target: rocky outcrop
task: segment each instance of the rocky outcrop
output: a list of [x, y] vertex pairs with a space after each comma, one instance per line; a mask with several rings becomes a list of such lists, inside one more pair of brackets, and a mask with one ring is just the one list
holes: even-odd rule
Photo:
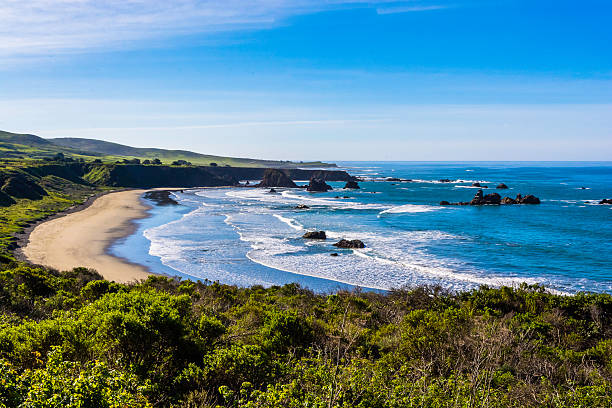
[[310, 207], [304, 204], [300, 204], [296, 206], [295, 209], [310, 209]]
[[333, 245], [339, 248], [351, 249], [360, 248], [365, 248], [365, 245], [362, 241], [358, 240], [349, 240], [343, 239], [338, 242], [334, 244]]
[[307, 191], [312, 192], [326, 192], [333, 189], [332, 188], [332, 187], [328, 185], [325, 181], [321, 179], [320, 179], [315, 178], [311, 179], [307, 188]]
[[0, 189], [3, 193], [13, 197], [34, 200], [39, 200], [48, 195], [48, 193], [39, 185], [28, 177], [20, 174], [15, 175], [7, 178]]
[[517, 202], [519, 202], [521, 204], [539, 204], [541, 203], [539, 198], [532, 195], [528, 195], [524, 197], [522, 197], [519, 201], [520, 193], [517, 197]]
[[599, 204], [606, 205], [612, 205], [612, 199], [604, 199], [600, 201]]
[[170, 206], [179, 205], [179, 203], [171, 197], [172, 192], [168, 191], [150, 191], [144, 194], [144, 198], [150, 200], [154, 202], [159, 206]]
[[501, 197], [498, 193], [494, 193], [483, 195], [483, 192], [480, 188], [470, 203], [470, 205], [499, 205], [501, 202]]
[[346, 189], [360, 189], [360, 188], [359, 184], [355, 181], [348, 181], [344, 187]]
[[508, 189], [508, 186], [506, 184], [502, 183], [498, 185], [497, 184], [496, 189]]
[[449, 183], [452, 181], [449, 179], [439, 179], [441, 180], [437, 180], [441, 183]]
[[442, 201], [438, 204], [443, 206], [454, 205], [470, 205], [474, 206], [487, 205], [498, 205], [503, 204], [507, 205], [518, 204], [540, 204], [540, 199], [532, 195], [528, 195], [524, 197], [519, 193], [515, 199], [508, 197], [501, 198], [500, 194], [494, 193], [484, 195], [483, 191], [479, 189], [474, 198], [469, 202], [461, 202], [451, 203], [447, 201]]
[[472, 182], [472, 187], [482, 187], [480, 183], [478, 182], [474, 182], [473, 184]]
[[327, 239], [325, 231], [308, 231], [310, 232], [306, 232], [303, 236], [304, 239], [308, 239], [325, 240]]
[[293, 188], [297, 188], [297, 186], [285, 172], [281, 170], [277, 169], [266, 169], [264, 173], [262, 181], [256, 187], [278, 187]]

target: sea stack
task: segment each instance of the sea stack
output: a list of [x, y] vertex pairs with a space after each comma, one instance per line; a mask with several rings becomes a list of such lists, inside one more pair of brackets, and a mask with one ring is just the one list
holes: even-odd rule
[[499, 205], [501, 202], [501, 197], [498, 193], [494, 193], [483, 195], [483, 192], [480, 188], [470, 203], [470, 205]]
[[274, 187], [297, 188], [298, 186], [291, 179], [286, 173], [281, 170], [275, 169], [266, 169], [262, 181], [256, 187]]
[[313, 178], [312, 178], [307, 188], [307, 191], [312, 192], [326, 192], [333, 189], [332, 188], [332, 187], [327, 184], [323, 179]]

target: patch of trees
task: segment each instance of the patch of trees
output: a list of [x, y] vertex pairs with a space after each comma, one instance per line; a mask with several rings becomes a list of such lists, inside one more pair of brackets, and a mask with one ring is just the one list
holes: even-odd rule
[[172, 162], [171, 164], [174, 166], [191, 166], [192, 164], [191, 162], [187, 161], [180, 159], [182, 160], [177, 160]]
[[612, 296], [603, 294], [553, 295], [536, 286], [494, 289], [486, 287], [468, 292], [450, 293], [438, 288], [423, 287], [399, 290], [384, 294], [354, 291], [319, 296], [296, 285], [242, 288], [207, 282], [190, 282], [156, 276], [136, 285], [121, 285], [103, 280], [94, 271], [78, 268], [65, 273], [23, 265], [13, 265], [0, 270], [0, 308], [4, 322], [0, 328], [0, 406], [25, 406], [68, 407], [98, 406], [111, 407], [176, 406], [199, 407], [457, 407], [522, 407], [609, 406], [612, 389]]

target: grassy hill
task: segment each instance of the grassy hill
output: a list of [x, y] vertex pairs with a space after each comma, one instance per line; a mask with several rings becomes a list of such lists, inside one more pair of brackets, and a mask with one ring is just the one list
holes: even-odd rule
[[0, 158], [17, 159], [42, 159], [52, 157], [58, 153], [77, 159], [82, 158], [86, 160], [100, 159], [106, 162], [113, 162], [119, 160], [137, 158], [141, 160], [159, 158], [165, 165], [178, 160], [184, 160], [196, 165], [209, 166], [212, 162], [220, 166], [245, 167], [280, 167], [285, 168], [308, 167], [333, 167], [334, 165], [321, 162], [315, 162], [299, 163], [287, 161], [279, 161], [226, 157], [202, 154], [184, 150], [170, 150], [155, 148], [140, 148], [114, 143], [92, 139], [76, 138], [66, 138], [46, 139], [30, 134], [22, 134], [0, 131]]
[[11, 159], [35, 159], [37, 160], [55, 156], [58, 152], [74, 158], [95, 159], [104, 156], [103, 154], [89, 151], [84, 151], [56, 144], [49, 140], [30, 134], [18, 134], [4, 131], [0, 131], [0, 158]]

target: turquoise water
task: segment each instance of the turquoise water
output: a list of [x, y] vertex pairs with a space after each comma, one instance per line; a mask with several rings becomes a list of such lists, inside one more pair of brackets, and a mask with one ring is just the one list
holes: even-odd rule
[[[342, 190], [343, 183], [330, 183], [335, 189], [327, 193], [311, 193], [294, 189], [277, 189], [280, 194], [269, 194], [266, 189], [236, 188], [191, 190], [175, 194], [180, 206], [153, 207], [150, 218], [139, 221], [136, 233], [110, 248], [114, 254], [145, 265], [155, 272], [240, 285], [260, 284], [266, 286], [295, 282], [318, 291], [330, 291], [357, 286], [380, 290], [423, 284], [435, 284], [458, 290], [486, 285], [516, 285], [522, 282], [539, 283], [559, 292], [572, 293], [579, 291], [612, 292], [612, 206], [594, 204], [604, 198], [612, 198], [612, 163], [399, 163], [351, 162], [340, 164], [352, 174], [364, 178], [360, 190]], [[476, 181], [489, 186], [489, 190], [513, 197], [517, 194], [534, 194], [542, 200], [542, 205], [463, 207], [440, 207], [439, 201], [469, 201], [478, 189], [470, 187]], [[342, 238], [363, 240], [367, 247], [361, 250], [339, 250], [331, 244]], [[325, 230], [329, 238], [325, 242], [303, 240], [301, 236], [306, 230]], [[412, 178], [413, 182], [387, 182], [385, 177]], [[295, 210], [297, 204], [310, 205], [310, 210]], [[494, 190], [502, 182], [509, 186], [510, 190]], [[451, 179], [452, 183], [439, 183], [439, 179]], [[330, 256], [334, 251], [341, 256]]]

